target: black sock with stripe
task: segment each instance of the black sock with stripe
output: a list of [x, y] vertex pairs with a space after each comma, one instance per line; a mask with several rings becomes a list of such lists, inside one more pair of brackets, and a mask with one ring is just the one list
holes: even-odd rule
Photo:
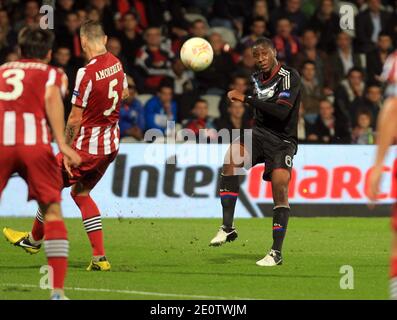
[[219, 193], [223, 210], [223, 226], [225, 231], [229, 231], [233, 228], [233, 224], [235, 207], [239, 192], [240, 185], [239, 176], [227, 176], [221, 175], [220, 184], [220, 188]]
[[290, 212], [290, 208], [288, 207], [277, 207], [273, 209], [273, 244], [272, 249], [281, 252], [283, 243], [286, 233], [289, 217]]

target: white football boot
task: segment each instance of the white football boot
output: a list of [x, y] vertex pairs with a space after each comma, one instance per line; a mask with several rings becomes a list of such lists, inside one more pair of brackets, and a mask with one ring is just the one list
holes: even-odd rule
[[282, 263], [282, 257], [280, 252], [275, 250], [271, 249], [269, 253], [262, 259], [256, 262], [257, 265], [263, 267], [270, 267], [283, 264]]
[[228, 242], [234, 241], [238, 236], [236, 231], [235, 228], [232, 228], [232, 230], [228, 232], [226, 232], [222, 226], [218, 231], [215, 237], [211, 240], [210, 245], [211, 246], [220, 246]]

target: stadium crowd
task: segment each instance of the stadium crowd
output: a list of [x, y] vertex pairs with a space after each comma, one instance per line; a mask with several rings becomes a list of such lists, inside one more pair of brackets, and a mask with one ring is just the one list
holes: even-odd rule
[[[79, 27], [84, 20], [89, 19], [102, 22], [109, 38], [106, 48], [120, 59], [128, 76], [130, 96], [122, 105], [120, 115], [121, 134], [125, 141], [141, 141], [147, 129], [156, 128], [166, 133], [168, 120], [174, 120], [182, 127], [191, 128], [197, 135], [200, 129], [208, 129], [208, 137], [216, 139], [212, 129], [246, 129], [252, 126], [253, 111], [238, 102], [231, 103], [226, 96], [227, 90], [232, 88], [245, 93], [250, 91], [250, 75], [255, 69], [250, 46], [258, 37], [266, 36], [272, 39], [277, 50], [279, 61], [294, 67], [300, 72], [302, 80], [302, 100], [300, 111], [298, 136], [301, 143], [340, 143], [373, 144], [376, 133], [376, 118], [382, 105], [383, 87], [380, 76], [386, 57], [397, 46], [397, 1], [365, 0], [345, 1], [325, 0], [115, 0], [56, 0], [55, 25], [56, 45], [53, 52], [53, 64], [63, 68], [69, 78], [69, 95], [65, 100], [66, 109], [70, 110], [70, 99], [77, 69], [86, 63], [79, 41]], [[39, 24], [41, 16], [39, 9], [43, 2], [30, 0], [26, 1], [2, 0], [0, 4], [0, 63], [19, 59], [16, 44], [18, 31], [26, 25]], [[179, 50], [184, 41], [192, 36], [205, 37], [210, 43], [214, 52], [214, 61], [208, 69], [196, 73], [186, 70], [179, 57]], [[351, 4], [355, 11], [355, 29], [341, 31], [338, 11], [341, 4]]]

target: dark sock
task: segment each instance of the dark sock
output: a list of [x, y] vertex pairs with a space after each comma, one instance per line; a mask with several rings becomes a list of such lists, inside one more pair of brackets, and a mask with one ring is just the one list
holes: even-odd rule
[[223, 210], [223, 226], [226, 231], [230, 231], [233, 226], [234, 213], [236, 201], [238, 197], [239, 190], [240, 184], [239, 180], [239, 176], [227, 176], [221, 175], [220, 184], [220, 188], [219, 193]]
[[273, 210], [273, 244], [272, 249], [281, 252], [282, 246], [285, 236], [287, 228], [290, 211], [290, 208], [284, 207], [278, 207], [274, 209]]

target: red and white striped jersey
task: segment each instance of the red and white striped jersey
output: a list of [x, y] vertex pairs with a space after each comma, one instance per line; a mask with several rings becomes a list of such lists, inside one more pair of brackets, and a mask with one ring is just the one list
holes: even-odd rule
[[385, 92], [387, 96], [397, 96], [397, 50], [388, 56], [388, 57], [383, 67], [383, 71], [381, 77], [383, 81], [387, 82], [386, 92]]
[[79, 107], [84, 108], [82, 121], [80, 131], [75, 140], [73, 145], [76, 149], [84, 151], [94, 155], [106, 155], [118, 150], [120, 133], [118, 124], [120, 107], [123, 89], [128, 87], [127, 81], [120, 60], [110, 53], [106, 53], [95, 57], [84, 67], [79, 69], [77, 73], [75, 87], [72, 98], [72, 104]]
[[46, 87], [56, 84], [60, 89], [63, 96], [66, 92], [67, 88], [67, 78], [64, 72], [60, 69], [53, 67], [34, 59], [23, 59], [21, 60], [7, 63], [0, 66], [0, 145], [5, 146], [28, 145], [36, 145], [49, 144], [51, 141], [50, 131], [46, 121], [45, 100]]

